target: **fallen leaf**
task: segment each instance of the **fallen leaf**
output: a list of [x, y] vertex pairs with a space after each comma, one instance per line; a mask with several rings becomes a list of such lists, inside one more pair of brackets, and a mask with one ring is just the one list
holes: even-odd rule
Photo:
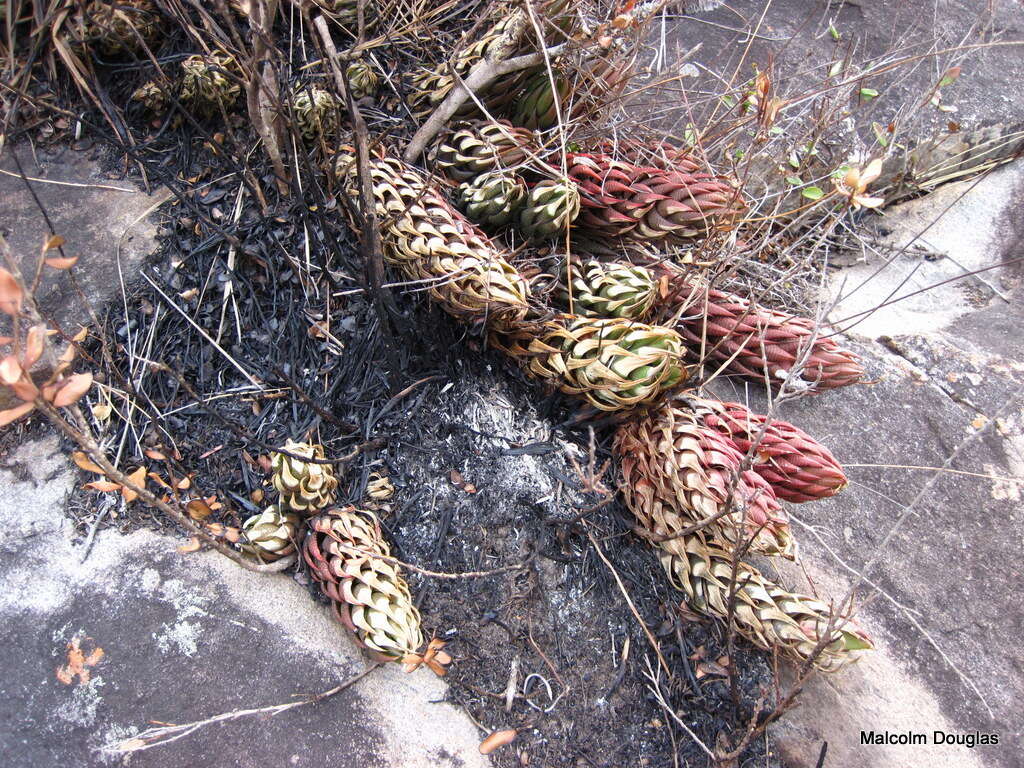
[[[136, 486], [143, 488], [145, 487], [146, 470], [145, 466], [141, 466], [127, 476], [130, 481]], [[138, 498], [138, 492], [126, 486], [122, 486], [121, 492], [126, 501], [130, 503]]]
[[153, 449], [145, 450], [145, 455], [149, 458], [156, 461], [162, 461], [166, 460], [166, 456], [159, 451]]
[[82, 451], [74, 451], [72, 455], [73, 462], [81, 469], [88, 472], [92, 472], [98, 474], [104, 474], [104, 471], [96, 464]]
[[199, 521], [204, 520], [211, 515], [213, 511], [209, 505], [203, 499], [193, 499], [187, 503], [186, 508], [190, 517], [194, 520]]
[[177, 547], [177, 551], [181, 554], [187, 554], [197, 552], [201, 547], [201, 540], [197, 537], [191, 537], [188, 542]]
[[66, 270], [76, 265], [76, 264], [79, 259], [78, 255], [73, 257], [55, 257], [47, 258], [44, 260], [47, 266], [59, 270]]
[[63, 246], [66, 242], [63, 236], [54, 234], [48, 238], [44, 245], [44, 251], [54, 250]]
[[179, 480], [176, 486], [179, 490], [188, 490], [191, 486], [191, 480], [190, 476], [186, 476]]
[[[65, 685], [72, 685], [77, 676], [79, 684], [89, 683], [91, 676], [90, 668], [96, 666], [103, 658], [105, 654], [102, 648], [94, 644], [92, 638], [76, 635], [67, 645], [67, 663], [59, 667], [56, 671], [56, 678]], [[88, 645], [95, 645], [87, 654], [82, 648], [83, 641]]]
[[99, 421], [104, 422], [110, 418], [113, 408], [109, 403], [95, 404], [91, 409], [93, 417]]
[[491, 734], [483, 741], [479, 744], [479, 750], [480, 754], [486, 755], [490, 754], [499, 748], [512, 742], [517, 736], [517, 729], [508, 729], [506, 730], [496, 731]]
[[112, 492], [120, 490], [122, 486], [120, 484], [106, 480], [101, 480], [83, 484], [83, 488], [85, 488], [102, 492]]

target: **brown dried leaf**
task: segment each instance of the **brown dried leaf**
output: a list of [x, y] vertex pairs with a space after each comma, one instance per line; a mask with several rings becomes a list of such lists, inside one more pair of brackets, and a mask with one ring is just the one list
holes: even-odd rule
[[113, 410], [111, 405], [108, 403], [101, 403], [93, 406], [91, 410], [93, 417], [102, 422], [107, 421], [110, 417]]
[[161, 452], [154, 449], [150, 449], [145, 451], [145, 455], [149, 458], [156, 461], [161, 461], [166, 460], [166, 456]]
[[168, 490], [172, 490], [170, 485], [157, 473], [150, 471], [147, 476], [163, 488]]
[[191, 486], [191, 480], [190, 476], [186, 476], [179, 480], [176, 486], [179, 490], [188, 490]]
[[[85, 684], [90, 681], [91, 675], [89, 668], [97, 665], [103, 658], [105, 654], [102, 648], [97, 645], [86, 655], [81, 646], [83, 638], [77, 634], [67, 645], [67, 663], [56, 669], [56, 678], [65, 685], [72, 685], [77, 676], [79, 684]], [[89, 637], [84, 637], [85, 643], [92, 644], [93, 640]]]
[[85, 488], [102, 492], [112, 492], [120, 490], [123, 487], [119, 484], [108, 480], [100, 480], [87, 483], [82, 485]]
[[[135, 485], [141, 488], [145, 488], [146, 470], [145, 466], [141, 466], [127, 476], [130, 481]], [[122, 486], [121, 492], [126, 501], [130, 503], [138, 498], [138, 492], [126, 486]]]
[[12, 316], [20, 313], [22, 308], [24, 295], [21, 288], [11, 273], [5, 269], [0, 268], [0, 311]]
[[11, 423], [19, 419], [34, 410], [34, 404], [30, 402], [19, 405], [13, 408], [0, 411], [0, 427], [6, 426]]
[[82, 326], [80, 330], [72, 337], [72, 340], [77, 343], [83, 342], [86, 338], [88, 334], [88, 329], [86, 326]]
[[479, 746], [479, 750], [480, 754], [486, 755], [490, 754], [499, 748], [512, 742], [517, 736], [517, 729], [508, 729], [506, 730], [496, 731], [489, 735]]
[[44, 260], [46, 265], [57, 270], [66, 270], [74, 267], [79, 259], [78, 255], [73, 257], [52, 257]]
[[66, 407], [71, 405], [78, 401], [88, 390], [92, 386], [93, 378], [91, 373], [74, 374], [67, 378], [65, 383], [57, 393], [52, 403], [57, 407]]
[[98, 474], [105, 474], [103, 470], [88, 457], [83, 451], [74, 451], [72, 455], [73, 462], [81, 469], [88, 472], [92, 472]]
[[50, 236], [44, 244], [43, 250], [46, 251], [58, 249], [66, 243], [64, 236], [54, 234]]
[[193, 520], [200, 521], [204, 520], [211, 515], [213, 511], [207, 503], [201, 499], [195, 499], [188, 502], [186, 506], [189, 515]]
[[193, 553], [199, 550], [201, 546], [201, 540], [197, 537], [191, 537], [188, 542], [175, 548], [181, 554], [186, 554]]

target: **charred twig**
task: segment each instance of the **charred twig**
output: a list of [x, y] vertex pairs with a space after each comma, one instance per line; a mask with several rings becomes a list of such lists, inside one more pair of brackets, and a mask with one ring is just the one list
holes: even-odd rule
[[599, 557], [611, 573], [631, 612], [641, 627], [666, 674], [672, 676], [671, 670], [660, 649], [659, 645], [653, 634], [641, 617], [615, 568], [602, 551], [596, 539], [591, 532], [586, 521], [582, 521], [588, 537]]
[[[348, 86], [347, 75], [338, 65], [338, 54], [325, 19], [321, 14], [313, 19], [324, 48], [327, 52], [335, 84], [346, 103], [352, 122], [356, 148], [357, 171], [360, 182], [361, 214], [363, 219], [362, 236], [366, 259], [365, 263], [366, 275], [382, 330], [386, 333], [391, 326], [390, 319], [400, 316], [392, 295], [384, 286], [384, 264], [379, 225], [376, 216], [376, 206], [370, 174], [369, 141], [365, 122]], [[393, 354], [392, 346], [387, 345], [389, 356]]]
[[150, 728], [128, 739], [103, 745], [98, 751], [112, 755], [134, 753], [172, 742], [185, 737], [208, 725], [232, 721], [252, 716], [273, 716], [289, 710], [326, 700], [344, 691], [364, 678], [382, 665], [378, 662], [334, 687], [325, 691], [307, 696], [301, 700], [270, 706], [232, 711], [201, 720], [187, 723]]

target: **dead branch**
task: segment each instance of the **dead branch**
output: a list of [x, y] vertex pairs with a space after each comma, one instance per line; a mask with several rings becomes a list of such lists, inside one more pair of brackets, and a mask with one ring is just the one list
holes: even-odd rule
[[508, 58], [518, 45], [526, 29], [529, 19], [523, 11], [517, 11], [517, 17], [508, 25], [502, 40], [489, 52], [487, 57], [476, 65], [464, 80], [458, 79], [453, 89], [415, 134], [403, 154], [403, 160], [412, 163], [418, 161], [427, 146], [443, 128], [470, 96], [484, 89], [498, 77], [544, 63], [546, 57], [556, 56], [564, 50], [566, 44], [561, 44], [542, 51]]
[[134, 753], [172, 742], [185, 737], [208, 725], [232, 721], [257, 715], [272, 716], [293, 709], [326, 700], [349, 688], [383, 665], [379, 662], [375, 662], [366, 669], [328, 690], [297, 701], [257, 708], [235, 710], [201, 720], [188, 723], [150, 728], [130, 738], [100, 746], [99, 751], [110, 755]]

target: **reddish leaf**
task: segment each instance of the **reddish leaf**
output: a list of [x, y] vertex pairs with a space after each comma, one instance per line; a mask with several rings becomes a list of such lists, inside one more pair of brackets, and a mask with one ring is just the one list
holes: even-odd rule
[[186, 505], [189, 517], [196, 521], [200, 521], [204, 520], [211, 515], [213, 511], [209, 505], [204, 501], [200, 499], [194, 499]]
[[11, 388], [18, 398], [26, 402], [34, 400], [39, 393], [39, 391], [33, 381], [26, 376], [17, 382], [11, 385]]
[[84, 484], [83, 487], [85, 488], [102, 492], [112, 492], [120, 490], [122, 486], [120, 484], [107, 480], [100, 480]]
[[22, 375], [22, 368], [18, 360], [13, 355], [9, 355], [0, 360], [0, 382], [8, 385], [12, 385], [20, 379]]
[[10, 409], [0, 411], [0, 427], [6, 426], [32, 411], [35, 407], [33, 403], [27, 402]]
[[199, 550], [201, 546], [201, 540], [197, 537], [191, 537], [188, 542], [177, 547], [177, 551], [182, 554], [186, 554], [193, 553]]
[[82, 451], [77, 451], [72, 453], [72, 458], [75, 464], [81, 469], [88, 472], [92, 472], [98, 474], [104, 474], [104, 471], [96, 464]]
[[150, 449], [145, 451], [145, 455], [149, 458], [156, 461], [162, 461], [166, 459], [165, 455], [160, 452], [154, 449]]
[[23, 301], [23, 291], [11, 273], [5, 269], [0, 268], [0, 311], [13, 316], [21, 312]]
[[38, 361], [42, 354], [44, 341], [47, 329], [41, 325], [36, 325], [31, 328], [28, 333], [26, 339], [25, 351], [23, 358], [23, 364], [26, 369], [30, 369]]
[[91, 373], [84, 373], [70, 376], [62, 387], [57, 393], [53, 402], [56, 407], [66, 407], [71, 405], [78, 401], [89, 389], [92, 385], [93, 377]]
[[[127, 476], [130, 481], [136, 486], [145, 489], [146, 468], [141, 466]], [[130, 503], [138, 498], [138, 492], [126, 486], [121, 486], [121, 493], [125, 500]]]
[[65, 270], [69, 269], [75, 265], [79, 259], [78, 255], [73, 257], [53, 257], [45, 259], [46, 265], [57, 270]]
[[484, 740], [479, 746], [479, 753], [486, 755], [492, 753], [497, 749], [512, 742], [516, 738], [517, 732], [515, 729], [506, 729], [508, 730], [495, 731]]

